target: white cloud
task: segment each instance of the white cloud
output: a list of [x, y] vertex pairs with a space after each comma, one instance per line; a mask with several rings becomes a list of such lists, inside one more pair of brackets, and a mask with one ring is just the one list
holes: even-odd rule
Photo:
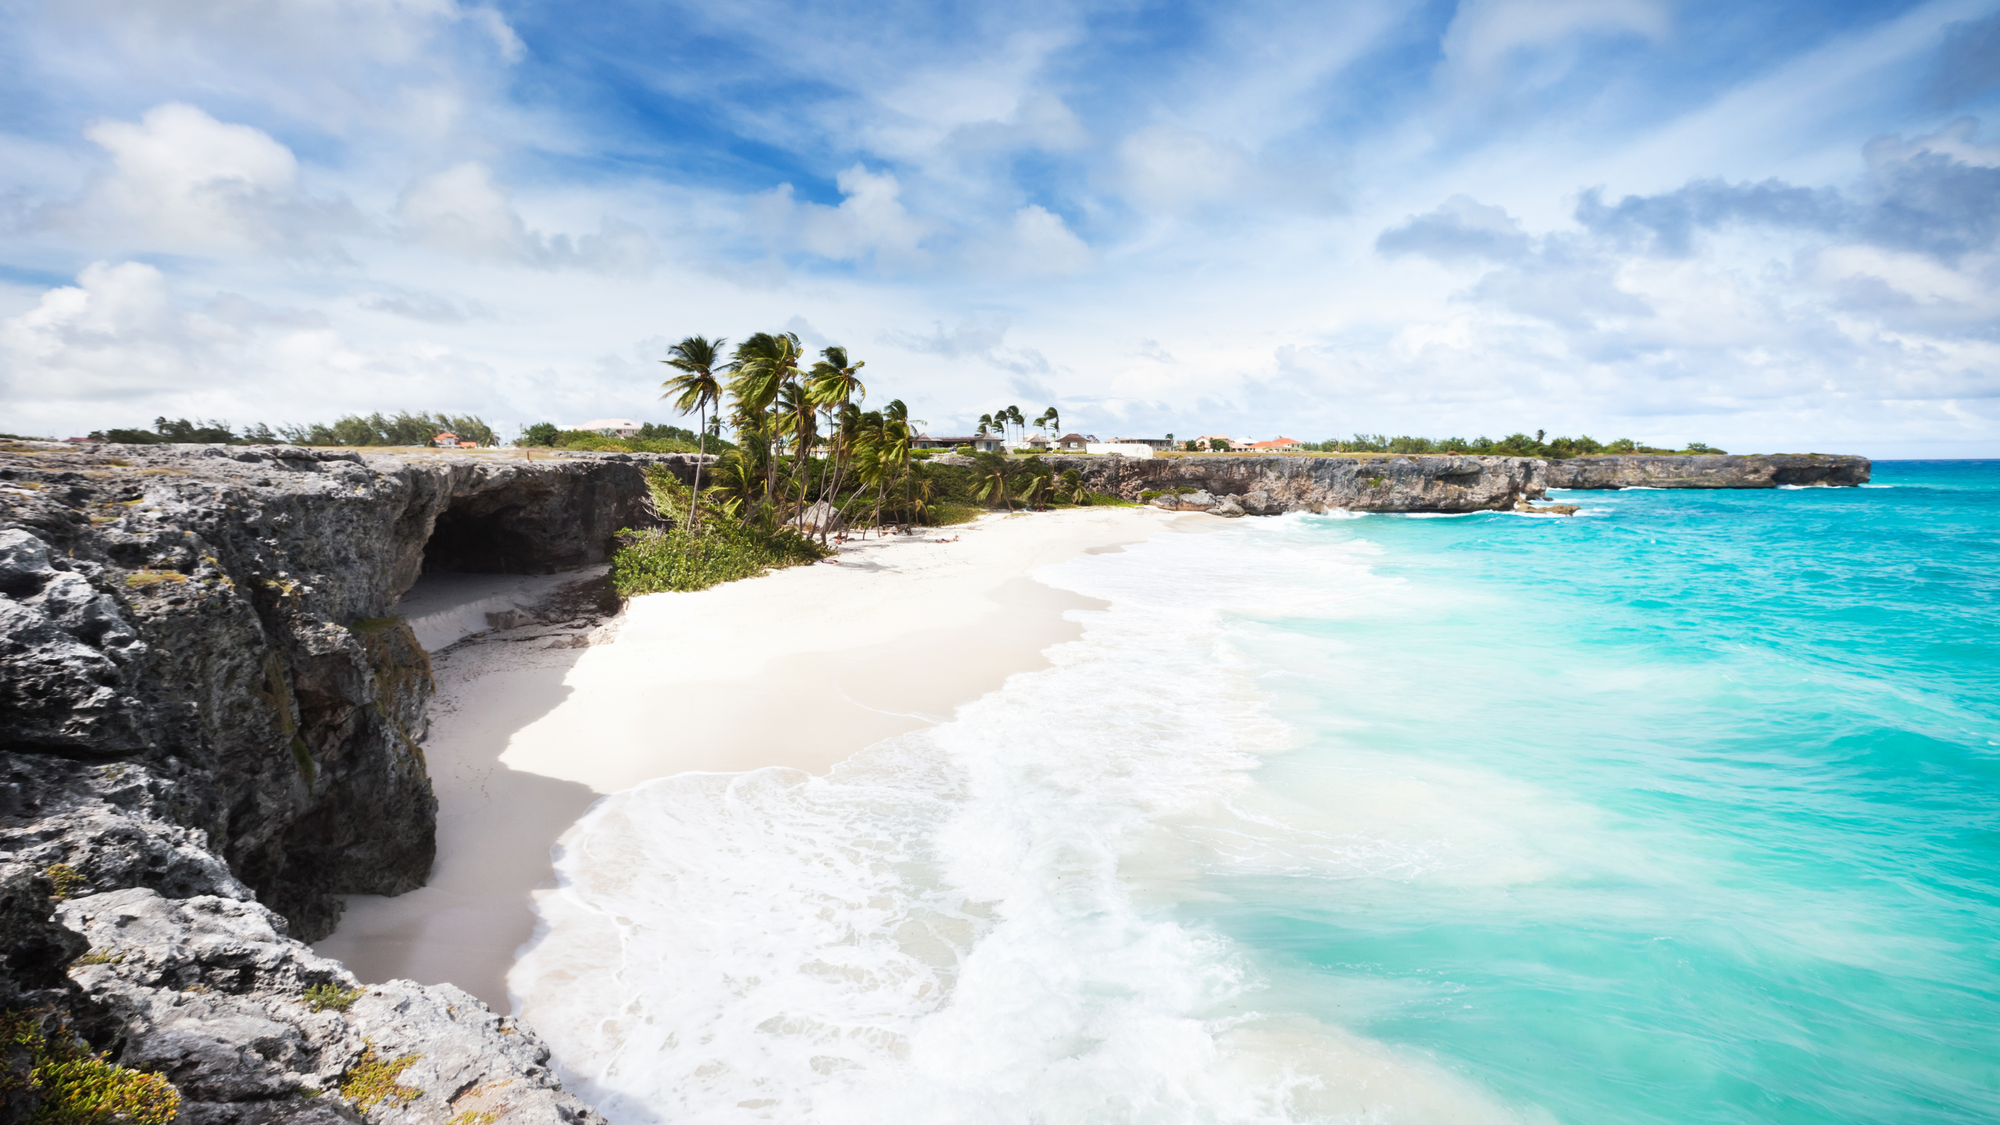
[[1168, 125], [1154, 125], [1127, 136], [1117, 148], [1126, 195], [1145, 208], [1176, 211], [1227, 199], [1243, 187], [1251, 165], [1250, 156], [1238, 147], [1191, 130]]
[[290, 150], [259, 129], [219, 121], [194, 106], [170, 102], [148, 110], [137, 123], [113, 120], [93, 122], [84, 132], [110, 155], [114, 167], [79, 205], [55, 212], [55, 220], [94, 241], [196, 254], [237, 253], [263, 250], [300, 251], [330, 245], [330, 236], [356, 226], [356, 216], [344, 204], [311, 200], [300, 191], [298, 162]]
[[550, 235], [530, 228], [513, 205], [511, 197], [482, 162], [468, 161], [414, 181], [402, 192], [396, 207], [405, 238], [453, 256], [472, 261], [500, 261], [542, 268], [577, 268], [620, 274], [643, 273], [652, 263], [656, 252], [650, 236], [634, 225], [606, 218], [598, 232], [573, 238], [566, 234]]
[[931, 227], [910, 214], [901, 200], [901, 186], [893, 173], [873, 173], [859, 162], [839, 173], [835, 181], [844, 198], [837, 207], [797, 200], [789, 183], [766, 195], [752, 208], [753, 224], [767, 231], [766, 242], [778, 253], [802, 251], [828, 259], [849, 261], [871, 258], [899, 266], [923, 260], [922, 244]]
[[1666, 35], [1670, 21], [1664, 5], [1648, 0], [1466, 0], [1459, 7], [1443, 38], [1442, 51], [1448, 65], [1472, 76], [1484, 75], [1516, 51], [1559, 43], [1578, 33], [1629, 33], [1656, 39]]

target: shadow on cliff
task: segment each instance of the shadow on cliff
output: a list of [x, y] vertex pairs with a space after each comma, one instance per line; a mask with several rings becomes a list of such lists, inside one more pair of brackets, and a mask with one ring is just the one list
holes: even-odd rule
[[490, 660], [494, 666], [471, 670], [470, 684], [460, 682], [458, 706], [435, 712], [424, 747], [439, 804], [436, 860], [427, 885], [397, 897], [351, 896], [336, 932], [316, 944], [318, 952], [341, 960], [365, 982], [410, 979], [424, 984], [453, 983], [501, 1011], [510, 1010], [505, 977], [518, 948], [531, 939], [535, 924], [533, 890], [554, 885], [552, 850], [556, 841], [600, 796], [586, 785], [513, 769], [499, 761], [513, 736], [550, 715], [574, 693], [565, 682], [584, 649], [533, 653], [533, 660], [517, 663], [474, 649], [442, 656], [441, 666], [467, 659]]

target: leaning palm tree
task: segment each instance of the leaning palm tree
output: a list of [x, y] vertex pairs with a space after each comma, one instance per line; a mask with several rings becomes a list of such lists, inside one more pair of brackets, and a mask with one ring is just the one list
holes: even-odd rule
[[1023, 438], [1025, 438], [1026, 420], [1024, 416], [1017, 405], [1010, 405], [1007, 409], [1007, 419], [1012, 425], [1021, 429]]
[[1049, 429], [1052, 437], [1056, 436], [1056, 432], [1061, 429], [1060, 415], [1056, 407], [1050, 406], [1039, 416], [1035, 420], [1034, 425], [1039, 428], [1045, 427]]
[[980, 483], [974, 497], [981, 501], [993, 500], [996, 506], [1003, 501], [1012, 512], [1012, 497], [1009, 486], [1013, 471], [1005, 455], [994, 453], [983, 453], [978, 455], [975, 479]]
[[[755, 333], [736, 347], [733, 358], [734, 375], [729, 385], [740, 425], [748, 423], [760, 441], [768, 446], [775, 437], [773, 420], [766, 415], [777, 400], [780, 390], [797, 376], [803, 346], [795, 333]], [[766, 458], [765, 504], [772, 503], [775, 490], [776, 465], [774, 458]]]
[[844, 346], [831, 346], [822, 350], [820, 360], [813, 365], [809, 375], [810, 396], [828, 413], [829, 438], [833, 469], [823, 496], [829, 499], [837, 498], [851, 451], [851, 442], [844, 440], [851, 435], [841, 424], [854, 403], [865, 399], [866, 387], [856, 374], [866, 361], [851, 360]]
[[806, 470], [812, 450], [818, 445], [818, 404], [804, 384], [793, 380], [782, 387], [777, 402], [779, 424], [788, 441], [794, 445], [794, 476], [799, 489], [798, 506], [802, 512], [806, 506], [807, 476]]
[[720, 357], [727, 340], [719, 337], [712, 341], [702, 336], [691, 336], [670, 348], [671, 358], [660, 361], [682, 372], [662, 383], [667, 392], [661, 398], [672, 398], [679, 413], [697, 412], [699, 417], [699, 458], [695, 465], [693, 486], [690, 497], [689, 529], [694, 530], [696, 521], [696, 500], [701, 490], [701, 472], [708, 433], [707, 412], [721, 401], [722, 389], [718, 376], [729, 369]]
[[998, 428], [993, 414], [982, 414], [978, 420], [978, 433], [983, 435], [991, 430]]

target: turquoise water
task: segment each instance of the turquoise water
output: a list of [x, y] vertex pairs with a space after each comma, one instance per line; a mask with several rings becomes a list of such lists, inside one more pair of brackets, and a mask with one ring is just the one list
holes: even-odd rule
[[1099, 600], [1072, 615], [1083, 635], [935, 725], [875, 745], [820, 777], [782, 769], [665, 777], [604, 798], [565, 839], [536, 940], [509, 976], [523, 1015], [550, 1041], [565, 1078], [618, 1125], [923, 1122], [927, 1125], [1500, 1125], [1740, 1122], [1996, 1122], [2000, 1101], [2000, 464], [1880, 464], [1874, 488], [1769, 491], [1576, 493], [1577, 518], [1328, 516], [1181, 522], [1139, 544], [1042, 568], [1036, 578]]
[[1873, 488], [1764, 491], [1570, 493], [1583, 518], [1308, 519], [1257, 535], [1298, 547], [1365, 549], [1379, 590], [1339, 614], [1242, 613], [1232, 635], [1298, 746], [1265, 762], [1258, 783], [1317, 809], [1357, 842], [1395, 840], [1380, 870], [1245, 870], [1215, 863], [1175, 911], [1184, 924], [1225, 933], [1274, 987], [1263, 998], [1428, 1056], [1512, 1103], [1569, 1122], [1996, 1122], [2000, 1109], [2000, 463], [1878, 463]]

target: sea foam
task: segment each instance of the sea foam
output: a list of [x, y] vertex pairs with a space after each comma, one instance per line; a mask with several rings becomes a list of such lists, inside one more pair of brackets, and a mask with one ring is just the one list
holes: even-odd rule
[[509, 979], [524, 1014], [552, 1044], [564, 1077], [619, 1125], [672, 1121], [1021, 1122], [1511, 1121], [1521, 1116], [1431, 1061], [1285, 1009], [1227, 938], [1174, 918], [1173, 902], [1196, 890], [1205, 867], [1388, 874], [1435, 862], [1392, 842], [1299, 821], [1298, 809], [1257, 790], [1252, 773], [1294, 735], [1270, 717], [1252, 665], [1231, 642], [1230, 620], [1332, 612], [1394, 586], [1368, 571], [1369, 543], [1295, 550], [1286, 540], [1306, 517], [1287, 517], [1201, 536], [1167, 535], [1119, 554], [1078, 558], [1039, 577], [1111, 602], [1110, 609], [1080, 613], [1084, 637], [1051, 650], [1052, 668], [1019, 675], [940, 725], [874, 746], [821, 778], [783, 769], [669, 777], [605, 798], [571, 834], [558, 861], [560, 888], [540, 901], [541, 929]]

